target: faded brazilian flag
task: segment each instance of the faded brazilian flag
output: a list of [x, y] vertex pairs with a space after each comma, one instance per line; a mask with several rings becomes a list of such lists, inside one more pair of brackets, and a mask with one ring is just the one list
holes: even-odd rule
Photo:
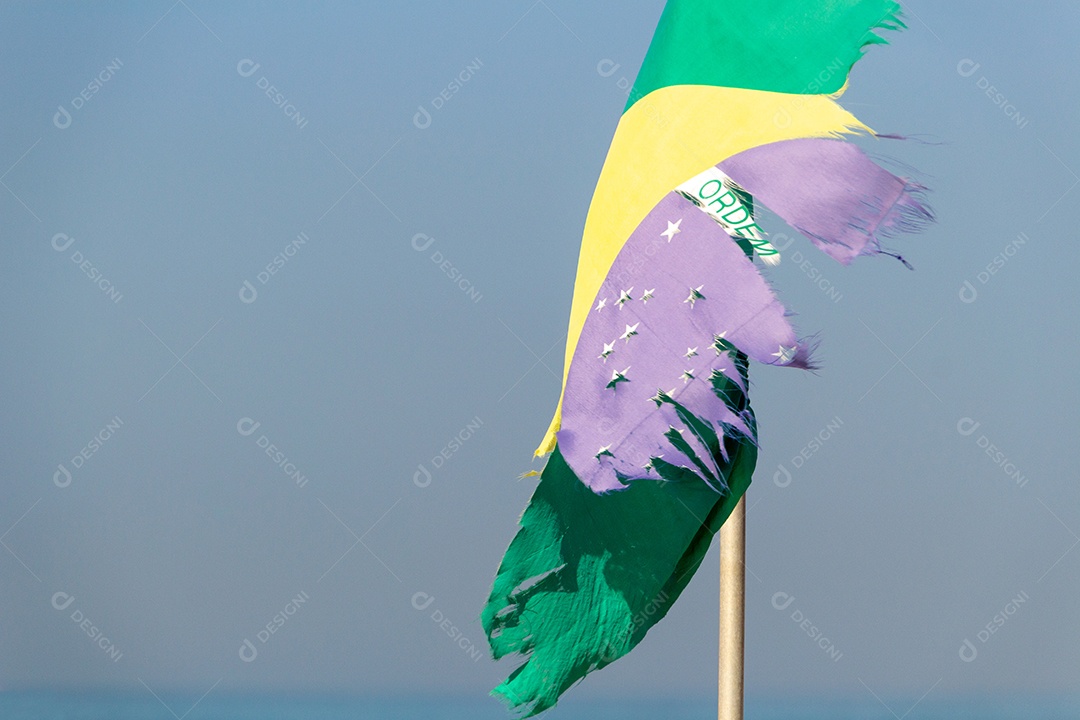
[[669, 0], [610, 147], [586, 220], [570, 318], [562, 399], [537, 455], [550, 453], [539, 484], [501, 565], [481, 617], [495, 658], [518, 653], [525, 661], [493, 692], [528, 716], [550, 708], [570, 685], [629, 652], [668, 611], [701, 563], [711, 541], [749, 485], [757, 454], [757, 424], [747, 400], [749, 361], [809, 369], [812, 344], [799, 339], [754, 259], [774, 265], [780, 257], [753, 216], [754, 202], [764, 204], [833, 258], [846, 264], [859, 255], [886, 253], [880, 241], [899, 231], [915, 230], [932, 217], [921, 201], [921, 186], [880, 169], [843, 136], [873, 132], [835, 103], [865, 46], [882, 42], [878, 30], [901, 28], [898, 4], [889, 0]]

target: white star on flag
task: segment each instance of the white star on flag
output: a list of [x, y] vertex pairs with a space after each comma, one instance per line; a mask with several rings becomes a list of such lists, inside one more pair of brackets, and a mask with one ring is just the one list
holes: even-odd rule
[[795, 357], [797, 350], [797, 346], [793, 346], [789, 348], [785, 348], [784, 346], [780, 345], [777, 353], [772, 353], [773, 356], [778, 358], [778, 364], [783, 365], [789, 364]]
[[663, 391], [662, 389], [658, 389], [655, 395], [647, 399], [647, 400], [655, 402], [658, 408], [662, 405], [664, 399], [672, 397], [675, 392], [675, 388], [673, 388], [669, 391]]
[[669, 244], [675, 235], [681, 232], [680, 226], [682, 221], [681, 217], [677, 222], [673, 223], [671, 221], [667, 221], [667, 230], [660, 235], [663, 237], [667, 237]]
[[613, 371], [612, 378], [606, 386], [606, 388], [615, 390], [620, 382], [630, 382], [626, 375], [630, 368], [630, 365], [622, 371]]
[[689, 305], [693, 308], [697, 300], [704, 299], [705, 296], [702, 293], [703, 285], [701, 285], [696, 288], [691, 288], [689, 297], [683, 302], [691, 304]]

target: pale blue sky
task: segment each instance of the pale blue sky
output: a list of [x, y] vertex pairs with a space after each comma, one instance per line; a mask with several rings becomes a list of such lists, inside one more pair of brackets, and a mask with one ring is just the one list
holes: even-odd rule
[[[535, 480], [519, 480], [554, 408], [580, 231], [598, 172], [633, 78], [662, 8], [662, 2], [272, 3], [162, 2], [108, 4], [6, 3], [0, 8], [0, 53], [5, 65], [0, 147], [0, 321], [4, 330], [0, 532], [0, 687], [265, 690], [484, 693], [512, 668], [488, 661], [477, 614]], [[894, 241], [917, 272], [884, 257], [840, 267], [797, 237], [772, 279], [803, 332], [822, 334], [820, 375], [767, 367], [752, 369], [763, 450], [750, 496], [746, 676], [751, 696], [822, 692], [859, 698], [1074, 689], [1079, 667], [1080, 495], [1073, 451], [1078, 419], [1076, 239], [1079, 9], [1070, 2], [908, 4], [908, 29], [858, 63], [843, 103], [877, 131], [915, 136], [926, 142], [862, 141], [873, 153], [917, 169], [940, 219], [926, 234]], [[715, 690], [716, 552], [672, 612], [631, 655], [591, 678], [568, 696], [708, 694]], [[805, 616], [842, 656], [834, 660], [798, 623]], [[265, 643], [257, 633], [293, 608]], [[245, 639], [258, 651], [252, 663], [239, 658]], [[959, 658], [966, 639], [978, 653], [971, 663]], [[774, 237], [789, 230], [767, 216]], [[777, 592], [795, 600], [777, 611]]]

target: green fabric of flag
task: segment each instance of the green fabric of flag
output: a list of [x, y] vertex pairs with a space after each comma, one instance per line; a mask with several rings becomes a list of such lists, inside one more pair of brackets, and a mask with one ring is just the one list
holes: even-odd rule
[[[562, 693], [589, 672], [604, 667], [633, 649], [655, 623], [664, 617], [700, 565], [715, 534], [749, 486], [758, 451], [752, 438], [727, 438], [728, 461], [720, 464], [730, 491], [720, 496], [693, 471], [673, 466], [657, 467], [665, 482], [638, 482], [619, 492], [598, 495], [580, 481], [556, 449], [545, 466], [540, 482], [520, 522], [521, 528], [506, 553], [481, 618], [495, 658], [518, 652], [530, 658], [492, 692], [529, 717], [551, 707]], [[745, 398], [733, 384], [724, 389], [732, 403], [745, 405]]]
[[753, 2], [705, 0], [668, 1], [636, 81], [627, 108], [656, 89], [678, 85], [706, 85], [800, 94], [838, 93], [845, 84], [849, 70], [861, 56], [864, 46], [885, 42], [875, 31], [879, 29], [899, 29], [905, 27], [898, 17], [901, 5], [891, 0], [757, 0]]

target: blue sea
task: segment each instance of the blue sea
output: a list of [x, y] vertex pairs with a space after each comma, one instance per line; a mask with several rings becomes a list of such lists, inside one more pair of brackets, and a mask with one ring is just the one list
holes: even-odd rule
[[[239, 695], [198, 696], [82, 693], [0, 692], [0, 720], [483, 720], [508, 720], [512, 716], [492, 698], [364, 698]], [[1012, 697], [973, 697], [944, 700], [891, 698], [884, 700], [842, 700], [807, 697], [772, 700], [748, 698], [745, 720], [963, 720], [1060, 720], [1080, 717], [1080, 698]], [[686, 699], [579, 700], [569, 697], [542, 717], [558, 720], [711, 720], [716, 717], [715, 701], [710, 698]]]

